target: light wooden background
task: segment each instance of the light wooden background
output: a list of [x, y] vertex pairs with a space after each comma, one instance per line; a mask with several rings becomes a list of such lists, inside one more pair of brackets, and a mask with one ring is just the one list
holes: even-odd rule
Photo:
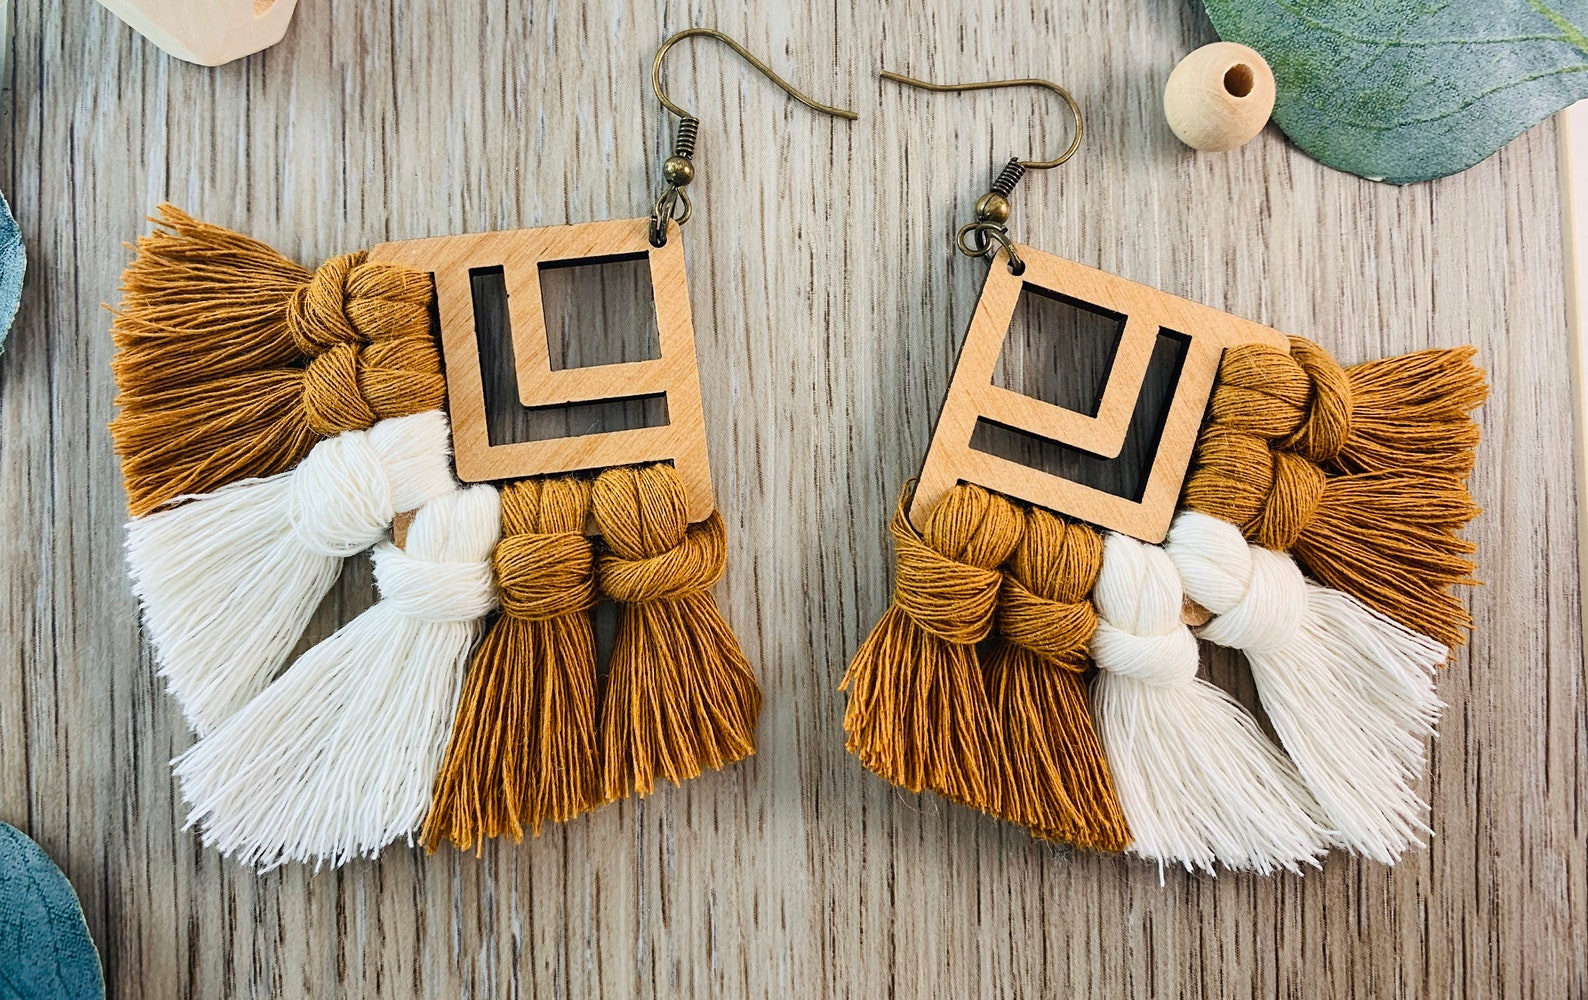
[[[26, 233], [33, 269], [0, 369], [0, 813], [39, 840], [73, 880], [116, 996], [828, 996], [1555, 997], [1588, 995], [1587, 762], [1554, 133], [1546, 125], [1460, 177], [1398, 190], [1323, 169], [1269, 131], [1235, 154], [1195, 156], [1177, 144], [1159, 115], [1159, 92], [1176, 59], [1213, 36], [1200, 11], [1175, 0], [1110, 3], [801, 0], [756, 5], [658, 0], [520, 3], [305, 0], [280, 47], [216, 71], [169, 61], [88, 0], [19, 4], [0, 128], [0, 181]], [[142, 645], [120, 551], [123, 496], [104, 426], [112, 414], [107, 302], [146, 211], [165, 197], [310, 260], [392, 238], [639, 215], [653, 196], [668, 123], [643, 80], [653, 49], [668, 32], [695, 24], [723, 27], [825, 98], [853, 104], [864, 117], [852, 126], [800, 109], [712, 43], [693, 43], [669, 64], [674, 90], [705, 120], [687, 249], [716, 479], [731, 532], [730, 572], [719, 597], [760, 671], [768, 700], [755, 761], [476, 857], [392, 847], [379, 862], [258, 877], [202, 850], [184, 830], [166, 762], [189, 741]], [[1090, 115], [1083, 154], [1017, 191], [1014, 230], [1024, 241], [1321, 341], [1347, 360], [1475, 341], [1494, 379], [1474, 491], [1490, 512], [1475, 527], [1486, 586], [1472, 595], [1478, 633], [1439, 682], [1449, 706], [1427, 787], [1437, 839], [1394, 870], [1337, 856], [1307, 877], [1191, 876], [1116, 857], [1074, 856], [964, 810], [885, 787], [842, 751], [840, 678], [847, 658], [889, 599], [885, 520], [920, 458], [986, 266], [953, 253], [951, 236], [1004, 158], [1061, 135], [1036, 123], [1053, 109], [1021, 93], [932, 98], [878, 83], [881, 64], [934, 77], [1048, 75], [1072, 87]], [[368, 573], [356, 563], [316, 634], [367, 601]], [[1225, 662], [1214, 673], [1244, 691], [1249, 681]]]

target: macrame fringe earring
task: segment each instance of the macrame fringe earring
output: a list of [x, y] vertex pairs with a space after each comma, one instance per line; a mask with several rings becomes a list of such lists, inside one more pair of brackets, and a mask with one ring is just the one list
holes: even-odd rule
[[410, 511], [456, 488], [450, 469], [447, 421], [439, 410], [380, 422], [368, 431], [350, 431], [320, 442], [292, 472], [233, 484], [130, 522], [127, 529], [127, 562], [162, 676], [195, 732], [206, 734], [263, 689], [288, 656], [338, 572], [343, 559], [381, 540], [397, 512]]
[[461, 849], [482, 848], [484, 839], [510, 834], [518, 842], [526, 827], [538, 835], [544, 821], [563, 822], [598, 804], [595, 707], [596, 655], [589, 614], [596, 601], [595, 554], [585, 530], [591, 507], [591, 483], [574, 477], [512, 482], [501, 491], [502, 537], [492, 558], [503, 608], [473, 656], [444, 763], [438, 778], [421, 839], [432, 852], [444, 837]]
[[384, 541], [373, 554], [381, 601], [308, 652], [257, 697], [175, 761], [175, 770], [190, 808], [188, 823], [200, 825], [205, 843], [243, 863], [269, 869], [290, 861], [341, 864], [358, 855], [372, 856], [392, 839], [413, 833], [423, 817], [455, 713], [465, 666], [482, 618], [497, 605], [489, 557], [500, 533], [497, 489], [480, 484], [433, 499], [415, 513], [403, 549]]
[[963, 485], [953, 488], [930, 514], [924, 532], [918, 532], [907, 517], [908, 489], [890, 526], [895, 542], [898, 572], [893, 601], [851, 662], [841, 686], [850, 696], [844, 722], [849, 750], [880, 777], [916, 793], [928, 788], [954, 801], [996, 814], [1003, 806], [1007, 776], [976, 647], [992, 630], [1003, 575], [997, 570], [1017, 548], [1026, 522], [1014, 504], [978, 486]]
[[1090, 665], [1087, 651], [1098, 622], [1088, 597], [1102, 565], [1103, 541], [1094, 530], [1033, 508], [1025, 513], [1025, 529], [1002, 580], [992, 649], [986, 659], [987, 687], [1009, 779], [998, 817], [1026, 826], [1039, 836], [1097, 850], [1122, 851], [1131, 839], [1090, 713], [1083, 675]]
[[1290, 761], [1264, 736], [1251, 716], [1225, 692], [1198, 677], [1199, 655], [1196, 639], [1182, 622], [1183, 595], [1178, 573], [1163, 550], [1112, 532], [1106, 539], [1103, 565], [1093, 597], [1101, 619], [1091, 649], [1099, 669], [1093, 692], [1093, 711], [1132, 835], [1131, 852], [1153, 861], [1213, 872], [1215, 864], [1265, 873], [1315, 863], [1332, 842], [1319, 808]]
[[362, 253], [333, 258], [312, 274], [262, 243], [222, 228], [201, 223], [164, 204], [154, 233], [141, 239], [123, 278], [123, 301], [113, 324], [119, 413], [110, 426], [134, 517], [146, 514], [179, 497], [210, 492], [235, 481], [283, 472], [297, 464], [320, 439], [350, 430], [363, 430], [382, 419], [440, 409], [446, 397], [439, 348], [431, 333], [430, 308], [433, 292], [429, 276], [406, 268], [366, 263]]
[[725, 525], [717, 512], [699, 524], [688, 524], [683, 484], [671, 465], [609, 468], [596, 479], [592, 495], [593, 517], [608, 552], [598, 559], [599, 591], [621, 607], [601, 714], [601, 793], [604, 800], [651, 792], [658, 777], [678, 783], [752, 754], [761, 698], [755, 677], [709, 590], [723, 575], [726, 561]]
[[1487, 387], [1470, 348], [1421, 352], [1343, 369], [1317, 345], [1292, 337], [1290, 353], [1251, 344], [1227, 351], [1183, 499], [1184, 505], [1238, 525], [1248, 541], [1276, 551], [1289, 551], [1323, 584], [1346, 592], [1407, 627], [1452, 647], [1465, 641], [1471, 616], [1449, 588], [1473, 582], [1472, 544], [1457, 534], [1479, 513], [1463, 481], [1474, 464], [1479, 432], [1469, 413], [1487, 397]]
[[1290, 557], [1247, 544], [1233, 525], [1192, 511], [1177, 515], [1165, 549], [1185, 585], [1187, 596], [1215, 615], [1198, 632], [1203, 639], [1244, 652], [1269, 719], [1327, 819], [1347, 848], [1388, 864], [1429, 832], [1423, 819], [1427, 807], [1410, 785], [1424, 770], [1426, 737], [1431, 736], [1440, 706], [1431, 675], [1449, 654], [1445, 647], [1405, 629], [1355, 602], [1347, 595], [1307, 582]]

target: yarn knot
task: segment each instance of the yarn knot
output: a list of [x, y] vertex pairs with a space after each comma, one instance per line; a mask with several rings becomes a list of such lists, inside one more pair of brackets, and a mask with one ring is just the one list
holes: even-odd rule
[[378, 415], [366, 399], [361, 386], [362, 357], [360, 348], [355, 344], [343, 343], [332, 346], [312, 359], [303, 373], [301, 404], [307, 425], [321, 437], [329, 437], [345, 431], [366, 429], [376, 422]]
[[1236, 526], [1193, 510], [1177, 514], [1164, 548], [1180, 576], [1187, 595], [1215, 616], [1199, 630], [1201, 637], [1217, 644], [1259, 654], [1275, 653], [1289, 644], [1296, 634], [1306, 613], [1309, 591], [1303, 574], [1290, 557], [1248, 543]]
[[377, 546], [373, 553], [374, 574], [383, 602], [405, 617], [427, 623], [436, 624], [473, 622], [489, 612], [496, 604], [496, 593], [490, 565], [484, 562], [432, 561], [415, 556], [388, 542]]
[[1285, 648], [1295, 637], [1307, 612], [1308, 588], [1301, 571], [1287, 555], [1261, 548], [1251, 547], [1251, 572], [1245, 594], [1234, 606], [1216, 615], [1200, 629], [1201, 636], [1211, 642], [1257, 655], [1274, 654]]
[[286, 317], [288, 333], [302, 354], [314, 356], [336, 345], [357, 343], [362, 339], [347, 313], [348, 283], [355, 269], [365, 261], [366, 253], [358, 252], [329, 259], [318, 267], [308, 281], [293, 291], [287, 303]]
[[1345, 446], [1351, 431], [1351, 420], [1354, 403], [1349, 380], [1344, 369], [1325, 350], [1308, 340], [1292, 337], [1290, 344], [1290, 357], [1306, 376], [1310, 388], [1297, 429], [1277, 442], [1278, 447], [1290, 450], [1314, 462], [1326, 462], [1337, 458]]
[[603, 555], [599, 561], [599, 582], [601, 591], [613, 600], [628, 604], [673, 600], [710, 589], [721, 577], [725, 569], [726, 551], [725, 527], [719, 514], [715, 510], [708, 519], [698, 524], [689, 526], [678, 543], [655, 555], [637, 556], [615, 552]]
[[1029, 650], [1043, 659], [1076, 671], [1084, 669], [1088, 644], [1097, 627], [1097, 615], [1089, 600], [1069, 602], [1047, 599], [1033, 593], [1014, 577], [1008, 575], [1003, 581], [997, 608], [997, 627], [1001, 635], [1011, 643]]
[[1111, 624], [1105, 619], [1099, 622], [1090, 644], [1091, 653], [1100, 670], [1162, 687], [1174, 687], [1189, 684], [1195, 680], [1199, 666], [1199, 652], [1196, 640], [1188, 628], [1179, 625], [1165, 634], [1147, 635], [1132, 633]]
[[532, 621], [540, 621], [586, 610], [596, 603], [595, 555], [591, 542], [580, 533], [527, 533], [507, 534], [497, 546], [493, 558], [503, 611], [512, 617]]
[[1171, 686], [1192, 683], [1198, 671], [1199, 655], [1195, 638], [1180, 621], [1183, 594], [1177, 570], [1164, 550], [1112, 532], [1105, 541], [1105, 554], [1093, 596], [1100, 619], [1091, 641], [1091, 653], [1100, 669], [1153, 684]]
[[897, 578], [894, 601], [923, 631], [951, 643], [968, 646], [984, 639], [991, 631], [1003, 576], [998, 571], [979, 567], [953, 559], [927, 546], [912, 534], [906, 537], [897, 536]]
[[1240, 345], [1227, 350], [1219, 366], [1218, 381], [1210, 406], [1210, 423], [1247, 434], [1322, 464], [1338, 459], [1352, 436], [1355, 401], [1348, 374], [1326, 351], [1310, 341], [1292, 337], [1287, 351], [1259, 343]]
[[669, 465], [612, 468], [598, 476], [591, 493], [591, 512], [609, 551], [598, 562], [599, 587], [605, 595], [624, 604], [671, 600], [707, 590], [721, 578], [726, 564], [726, 536], [723, 521], [716, 511], [699, 524], [689, 525], [683, 482]]
[[1072, 523], [1039, 508], [1027, 512], [1024, 533], [1005, 574], [999, 598], [997, 628], [1008, 642], [1029, 650], [1042, 659], [1077, 672], [1085, 668], [1087, 645], [1097, 625], [1097, 615], [1089, 597], [1101, 568], [1103, 545], [1101, 537], [1088, 526]]
[[1264, 548], [1285, 551], [1290, 550], [1313, 519], [1322, 500], [1327, 478], [1325, 472], [1314, 462], [1288, 451], [1271, 450], [1271, 484], [1263, 500], [1262, 507], [1249, 534], [1256, 543]]
[[295, 533], [309, 550], [325, 556], [344, 557], [360, 552], [381, 539], [395, 514], [391, 484], [384, 456], [369, 432], [355, 431], [322, 440], [289, 476], [288, 512]]
[[429, 273], [397, 265], [374, 263], [359, 263], [347, 274], [343, 311], [360, 339], [376, 345], [382, 341], [417, 338], [432, 343], [431, 308], [434, 298], [434, 284]]
[[382, 601], [404, 617], [427, 623], [470, 623], [482, 617], [497, 606], [497, 592], [490, 557], [500, 538], [501, 505], [497, 489], [481, 484], [448, 492], [421, 505], [409, 527], [403, 550], [388, 541], [376, 546], [373, 557], [375, 577]]
[[980, 487], [968, 485], [955, 489], [932, 511], [924, 533], [918, 532], [907, 517], [908, 493], [901, 503], [890, 526], [897, 554], [897, 578], [893, 602], [922, 630], [942, 640], [959, 645], [978, 643], [992, 631], [1003, 574], [996, 569], [1015, 551], [1024, 529], [1024, 518], [1018, 507]]

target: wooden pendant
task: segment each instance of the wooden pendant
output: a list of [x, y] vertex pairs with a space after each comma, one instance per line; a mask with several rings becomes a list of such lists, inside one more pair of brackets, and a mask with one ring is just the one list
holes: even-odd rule
[[[433, 274], [457, 475], [464, 482], [504, 480], [663, 461], [672, 461], [684, 483], [690, 521], [702, 521], [714, 510], [681, 230], [671, 222], [664, 247], [652, 247], [648, 238], [648, 217], [519, 230], [410, 240], [383, 244], [370, 251], [368, 260], [404, 266]], [[553, 370], [540, 284], [540, 268], [615, 259], [648, 260], [660, 357], [634, 362]], [[492, 443], [487, 428], [486, 404], [471, 274], [498, 268], [504, 276], [519, 403], [526, 407], [546, 407], [665, 395], [668, 423], [662, 425], [532, 441]]]
[[[1020, 244], [1016, 250], [1027, 266], [1020, 276], [1010, 272], [1004, 251], [995, 257], [958, 360], [910, 508], [910, 520], [921, 529], [934, 506], [959, 482], [971, 483], [1154, 544], [1167, 535], [1224, 349], [1243, 343], [1261, 343], [1288, 350], [1288, 337], [1275, 330]], [[1120, 317], [1123, 329], [1094, 415], [1067, 409], [994, 385], [993, 375], [1020, 297], [1029, 286]], [[1121, 455], [1159, 336], [1177, 338], [1183, 346], [1183, 359], [1140, 497], [1119, 496], [974, 448], [971, 440], [979, 421], [984, 420], [1106, 459]]]

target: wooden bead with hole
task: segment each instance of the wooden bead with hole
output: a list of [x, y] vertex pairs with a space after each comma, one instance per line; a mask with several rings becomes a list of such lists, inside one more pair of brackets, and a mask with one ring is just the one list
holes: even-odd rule
[[1225, 151], [1245, 144], [1262, 130], [1272, 111], [1275, 98], [1275, 81], [1270, 67], [1259, 53], [1247, 46], [1231, 42], [1220, 42], [1203, 46], [1185, 57], [1173, 70], [1164, 89], [1164, 111], [1172, 131], [1187, 145], [1202, 151]]

